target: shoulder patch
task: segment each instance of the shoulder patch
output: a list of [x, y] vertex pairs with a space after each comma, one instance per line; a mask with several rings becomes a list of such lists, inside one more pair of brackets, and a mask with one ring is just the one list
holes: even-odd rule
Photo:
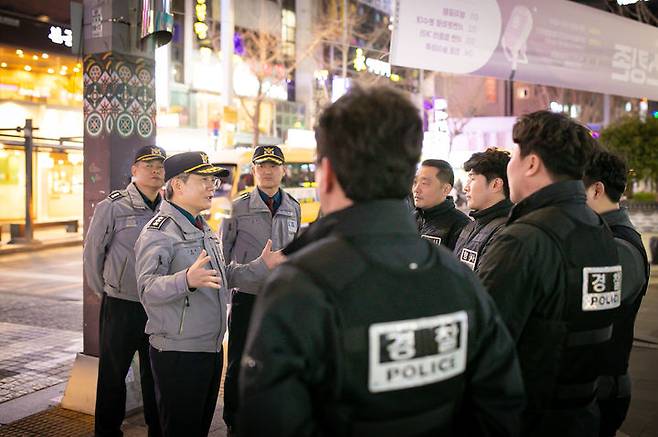
[[236, 195], [233, 199], [233, 202], [236, 202], [249, 199], [251, 194], [250, 192], [245, 191], [240, 194]]
[[153, 229], [160, 230], [164, 224], [171, 217], [167, 216], [160, 216], [162, 215], [155, 217], [148, 226], [148, 229]]
[[108, 197], [111, 201], [115, 201], [126, 196], [126, 195], [127, 194], [120, 190], [115, 190], [108, 195]]

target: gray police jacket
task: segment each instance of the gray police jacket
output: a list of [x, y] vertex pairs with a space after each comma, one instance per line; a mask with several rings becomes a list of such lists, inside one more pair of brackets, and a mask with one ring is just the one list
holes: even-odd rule
[[[290, 195], [283, 190], [281, 204], [273, 217], [256, 188], [250, 193], [245, 193], [233, 201], [231, 217], [223, 220], [221, 228], [221, 236], [224, 257], [228, 260], [239, 263], [247, 263], [257, 258], [260, 254], [268, 239], [272, 240], [272, 251], [281, 250], [294, 239], [300, 227], [301, 219], [301, 212], [299, 203]], [[240, 287], [240, 291], [252, 294], [259, 292], [257, 288]]]
[[156, 213], [147, 206], [135, 185], [131, 182], [125, 190], [113, 191], [108, 197], [97, 204], [86, 235], [83, 253], [84, 272], [87, 282], [93, 291], [100, 295], [104, 292], [113, 297], [138, 302], [137, 285], [135, 274], [135, 260], [134, 245], [143, 227]]
[[[155, 349], [194, 352], [219, 352], [226, 327], [228, 294], [227, 287], [241, 287], [257, 289], [269, 271], [263, 260], [259, 258], [246, 265], [235, 264], [225, 265], [219, 240], [204, 220], [204, 231], [199, 230], [179, 211], [171, 203], [164, 201], [158, 215], [152, 219], [142, 231], [135, 246], [137, 280], [140, 299], [148, 316], [145, 332], [150, 335], [150, 343]], [[186, 277], [187, 270], [198, 257], [203, 248], [212, 259], [204, 268], [218, 270], [222, 282], [220, 290], [205, 287], [190, 291]]]

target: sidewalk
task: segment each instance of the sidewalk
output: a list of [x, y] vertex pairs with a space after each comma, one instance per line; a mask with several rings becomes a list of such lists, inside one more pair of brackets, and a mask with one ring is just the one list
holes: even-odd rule
[[2, 235], [2, 241], [0, 241], [0, 256], [13, 254], [30, 252], [68, 246], [81, 245], [83, 241], [82, 226], [78, 232], [74, 233], [68, 233], [64, 228], [40, 229], [34, 231], [34, 243], [28, 244], [9, 244], [10, 239], [10, 235], [6, 225], [4, 225]]

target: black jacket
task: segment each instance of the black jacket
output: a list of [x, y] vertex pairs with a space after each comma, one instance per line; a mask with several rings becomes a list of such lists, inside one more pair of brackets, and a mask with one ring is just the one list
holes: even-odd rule
[[416, 222], [419, 234], [424, 238], [453, 250], [461, 231], [470, 221], [467, 215], [456, 208], [452, 197], [447, 197], [445, 201], [440, 204], [428, 209], [424, 209], [416, 208], [415, 213]]
[[[613, 236], [600, 217], [587, 207], [584, 187], [581, 181], [565, 181], [552, 184], [536, 192], [513, 207], [507, 225], [497, 236], [480, 266], [479, 275], [495, 301], [516, 343], [528, 399], [523, 426], [525, 436], [598, 436], [598, 408], [593, 407], [597, 380], [603, 370], [601, 356], [611, 336], [613, 320], [621, 300], [620, 265]], [[597, 278], [603, 281], [603, 288], [598, 288]]]
[[507, 198], [484, 210], [477, 211], [473, 211], [469, 214], [474, 220], [465, 226], [462, 230], [455, 246], [454, 252], [460, 261], [466, 264], [477, 272], [480, 264], [491, 242], [497, 233], [504, 228], [509, 213], [513, 205]]
[[623, 268], [622, 283], [622, 302], [620, 310], [614, 323], [614, 328], [610, 346], [605, 353], [603, 373], [606, 377], [600, 379], [598, 395], [600, 399], [606, 399], [630, 396], [630, 385], [627, 372], [634, 334], [634, 323], [644, 295], [648, 285], [650, 270], [647, 255], [640, 235], [631, 222], [626, 209], [619, 209], [607, 212], [601, 215], [612, 231], [618, 244], [620, 259]]
[[[473, 274], [447, 251], [419, 238], [403, 201], [385, 200], [359, 204], [323, 217], [286, 248], [289, 259], [271, 275], [256, 303], [241, 372], [241, 405], [238, 433], [245, 436], [372, 435], [517, 435], [523, 392], [513, 344], [491, 301]], [[443, 371], [444, 363], [452, 374], [431, 380]]]

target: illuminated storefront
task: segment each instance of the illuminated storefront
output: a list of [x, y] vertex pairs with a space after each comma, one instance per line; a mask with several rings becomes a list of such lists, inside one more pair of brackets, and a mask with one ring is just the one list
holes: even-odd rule
[[83, 192], [83, 156], [81, 140], [83, 133], [83, 96], [82, 61], [71, 54], [72, 32], [68, 26], [55, 23], [47, 23], [3, 12], [0, 19], [0, 115], [0, 197], [2, 204], [0, 211], [0, 223], [19, 223], [24, 219], [26, 175], [23, 134], [11, 129], [24, 126], [26, 119], [31, 119], [34, 127], [33, 181], [34, 221], [39, 222], [82, 218]]

